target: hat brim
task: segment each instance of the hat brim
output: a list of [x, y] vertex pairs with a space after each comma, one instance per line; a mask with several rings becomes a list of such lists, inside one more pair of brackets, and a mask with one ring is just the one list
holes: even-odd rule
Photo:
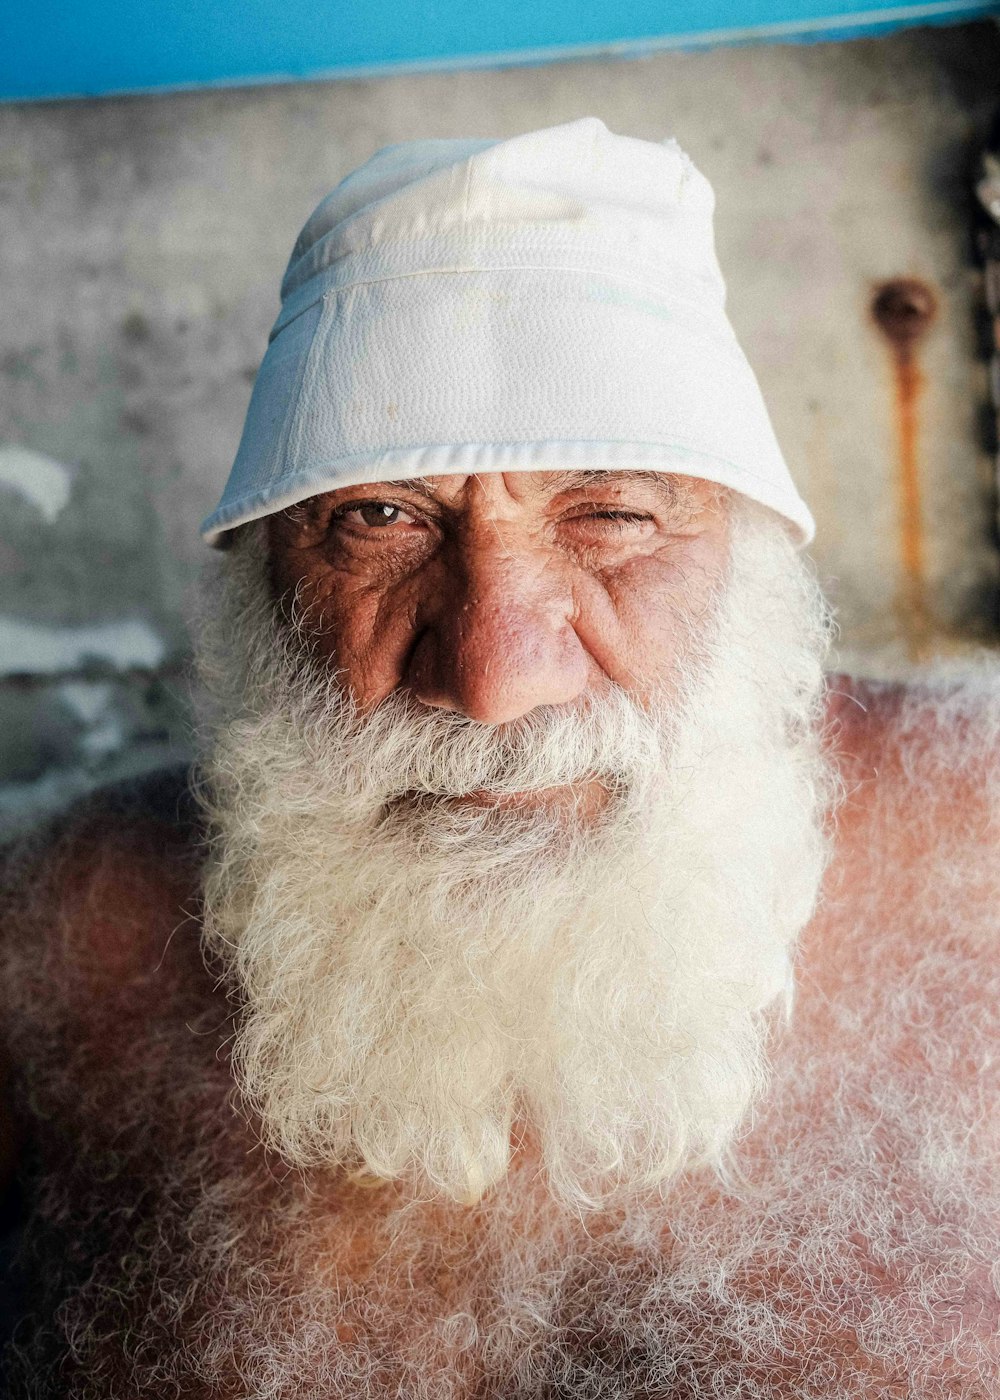
[[335, 286], [284, 326], [271, 342], [256, 381], [237, 458], [220, 505], [201, 526], [204, 539], [217, 546], [229, 531], [326, 491], [365, 483], [474, 472], [641, 468], [707, 479], [754, 499], [787, 521], [798, 545], [814, 538], [814, 520], [792, 483], [755, 378], [724, 314], [663, 290], [587, 269], [455, 269]]

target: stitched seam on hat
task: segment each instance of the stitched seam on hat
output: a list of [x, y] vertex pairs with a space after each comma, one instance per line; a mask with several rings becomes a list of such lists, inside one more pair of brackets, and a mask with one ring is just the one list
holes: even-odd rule
[[[467, 267], [427, 268], [346, 282], [317, 293], [316, 298], [283, 321], [280, 314], [269, 340], [274, 339], [320, 301], [325, 302], [336, 295], [361, 287], [378, 285], [425, 276], [448, 275], [484, 275], [500, 272], [562, 272], [601, 277], [649, 290], [667, 293], [675, 304], [686, 307], [705, 315], [704, 303], [693, 298], [619, 271], [566, 265], [521, 265], [506, 267]], [[720, 321], [726, 321], [723, 304], [719, 302], [713, 309], [718, 313]]]
[[[618, 265], [624, 265], [639, 272], [646, 270], [657, 280], [665, 279], [673, 271], [688, 279], [709, 282], [721, 292], [723, 284], [711, 276], [709, 272], [696, 270], [665, 257], [661, 261], [631, 256], [622, 248], [622, 243], [609, 241], [597, 247], [590, 245], [562, 250], [557, 248], [550, 250], [554, 255], [593, 252], [614, 252]], [[387, 271], [384, 277], [368, 276], [347, 279], [342, 285], [348, 286], [357, 281], [391, 280], [393, 277], [460, 270], [483, 272], [526, 269], [583, 270], [598, 274], [615, 272], [616, 268], [605, 264], [590, 265], [582, 261], [569, 264], [544, 262], [540, 264], [521, 262], [478, 264], [474, 262], [459, 268], [447, 264], [431, 263], [426, 266]], [[349, 259], [373, 260], [365, 253], [347, 255], [320, 268], [283, 300], [287, 301], [304, 292], [312, 282], [321, 281], [329, 276], [334, 276]], [[455, 249], [456, 254], [465, 250]]]
[[[431, 275], [464, 275], [500, 272], [570, 272], [586, 275], [603, 277], [650, 289], [650, 284], [639, 279], [613, 270], [586, 268], [568, 265], [523, 265], [485, 268], [468, 267], [430, 268], [392, 274], [382, 277], [362, 278], [327, 289], [322, 295], [323, 300], [340, 292], [362, 286], [375, 285], [391, 281]], [[702, 310], [702, 303], [682, 295], [677, 295], [673, 298], [679, 303]]]
[[[419, 247], [433, 248], [447, 242], [455, 243], [459, 248], [480, 246], [489, 249], [505, 247], [518, 242], [518, 237], [510, 225], [497, 229], [485, 225], [478, 227], [458, 222], [452, 227], [430, 234], [422, 234], [409, 238], [396, 238], [335, 254], [326, 261], [318, 260], [307, 276], [300, 278], [292, 297], [311, 282], [350, 258], [383, 258], [398, 249], [408, 252]], [[559, 246], [622, 254], [622, 236], [588, 231], [572, 235], [559, 228], [532, 223], [521, 232], [520, 239], [526, 245], [537, 244], [549, 251], [558, 251]], [[641, 258], [638, 265], [659, 268], [659, 261]], [[282, 300], [286, 297], [284, 286], [287, 274], [282, 287]], [[692, 270], [691, 275], [702, 275]]]

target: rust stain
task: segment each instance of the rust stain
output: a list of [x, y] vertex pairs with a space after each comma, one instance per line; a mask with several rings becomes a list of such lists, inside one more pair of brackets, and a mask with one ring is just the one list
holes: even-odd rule
[[919, 403], [926, 382], [917, 357], [920, 345], [935, 317], [938, 303], [932, 288], [915, 278], [896, 278], [876, 286], [871, 305], [872, 319], [887, 341], [892, 355], [895, 384], [901, 578], [897, 607], [911, 659], [918, 659], [926, 652], [931, 632], [931, 620], [926, 593], [924, 533], [918, 453]]

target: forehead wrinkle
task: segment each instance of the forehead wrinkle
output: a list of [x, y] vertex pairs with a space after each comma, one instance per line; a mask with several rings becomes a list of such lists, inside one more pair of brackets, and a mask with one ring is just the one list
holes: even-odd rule
[[[661, 496], [673, 503], [684, 490], [674, 475], [648, 470], [608, 469], [572, 469], [537, 473], [546, 477], [544, 488], [552, 494], [560, 494], [575, 490], [591, 489], [596, 486], [612, 485], [619, 481], [652, 485]], [[391, 490], [412, 490], [427, 498], [436, 499], [439, 488], [434, 486], [428, 476], [372, 483]], [[483, 474], [475, 473], [476, 478]]]

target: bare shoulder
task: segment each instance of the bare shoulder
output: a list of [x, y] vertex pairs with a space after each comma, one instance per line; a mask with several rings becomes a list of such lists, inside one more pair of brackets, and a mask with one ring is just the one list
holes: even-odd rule
[[0, 1188], [4, 1187], [28, 1136], [34, 1138], [38, 1119], [71, 1122], [74, 1101], [94, 1107], [103, 1083], [110, 1103], [129, 1068], [152, 1058], [141, 1047], [164, 1035], [164, 1027], [187, 1023], [204, 1000], [206, 979], [199, 952], [197, 901], [200, 840], [194, 806], [183, 772], [170, 772], [100, 791], [0, 852], [0, 1069]]
[[812, 968], [825, 995], [869, 997], [872, 976], [898, 980], [901, 986], [938, 960], [928, 997], [944, 1006], [944, 982], [964, 978], [964, 1006], [994, 995], [1000, 906], [1000, 670], [1000, 666], [916, 682], [885, 684], [832, 675], [828, 689], [828, 746], [841, 778], [843, 798], [835, 818], [832, 854], [818, 913], [807, 940]]
[[987, 839], [998, 837], [995, 824], [1000, 817], [1000, 660], [953, 673], [893, 683], [876, 682], [839, 675], [830, 677], [828, 691], [830, 748], [844, 778], [844, 820], [846, 825], [892, 815], [907, 845], [915, 851], [952, 830]]
[[[965, 677], [887, 686], [831, 676], [829, 686], [829, 747], [842, 777], [843, 799], [835, 818], [831, 856], [816, 915], [802, 937], [797, 983], [798, 1031], [819, 1054], [828, 1056], [838, 1083], [851, 1082], [860, 1103], [872, 1084], [888, 1084], [913, 1111], [900, 1120], [900, 1131], [933, 1112], [940, 1131], [971, 1135], [972, 1125], [993, 1120], [983, 1109], [986, 1095], [995, 1095], [1000, 998], [1000, 689], [995, 672], [973, 672]], [[981, 1148], [995, 1164], [995, 1136]]]
[[184, 772], [174, 770], [99, 791], [7, 849], [3, 854], [0, 931], [7, 984], [14, 990], [34, 968], [57, 974], [56, 986], [75, 985], [97, 996], [112, 994], [146, 975], [163, 957], [178, 928], [195, 917], [200, 843], [197, 816]]

